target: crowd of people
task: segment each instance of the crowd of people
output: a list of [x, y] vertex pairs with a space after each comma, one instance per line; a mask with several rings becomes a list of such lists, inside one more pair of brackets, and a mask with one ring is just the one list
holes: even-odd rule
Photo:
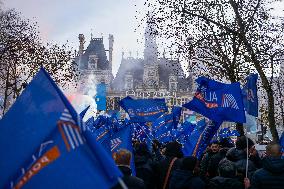
[[[272, 142], [266, 146], [266, 152], [265, 156], [261, 158], [254, 146], [254, 142], [250, 139], [242, 136], [237, 139], [235, 145], [230, 143], [225, 138], [221, 141], [213, 141], [208, 147], [201, 160], [199, 161], [193, 156], [185, 157], [182, 152], [182, 146], [177, 142], [171, 142], [163, 146], [157, 141], [153, 141], [151, 148], [145, 143], [133, 142], [134, 152], [131, 154], [128, 150], [122, 149], [112, 155], [121, 172], [125, 175], [121, 178], [129, 189], [243, 189], [284, 189], [284, 159], [281, 159], [281, 146], [277, 143]], [[131, 172], [130, 163], [132, 155], [135, 160], [135, 168], [136, 176], [132, 176]], [[119, 184], [113, 188], [121, 188], [123, 187]]]

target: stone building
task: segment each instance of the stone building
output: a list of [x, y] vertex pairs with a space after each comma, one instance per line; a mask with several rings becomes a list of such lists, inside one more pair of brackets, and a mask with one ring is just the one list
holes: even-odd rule
[[165, 98], [169, 106], [177, 105], [181, 105], [188, 101], [192, 94], [193, 81], [191, 75], [186, 77], [179, 60], [167, 57], [165, 51], [160, 58], [159, 56], [156, 42], [156, 38], [153, 32], [152, 33], [149, 24], [145, 31], [145, 39], [144, 58], [135, 58], [130, 55], [129, 57], [124, 57], [124, 52], [122, 55], [121, 63], [115, 78], [111, 83], [110, 89], [108, 93], [108, 107], [111, 109], [119, 109], [118, 101], [126, 96], [130, 96], [136, 98]]
[[[112, 35], [109, 35], [109, 49], [106, 50], [103, 43], [103, 38], [92, 38], [88, 47], [84, 49], [85, 40], [83, 34], [78, 35], [80, 44], [78, 54], [76, 58], [77, 65], [79, 66], [81, 86], [79, 93], [89, 94], [90, 87], [100, 83], [105, 83], [107, 86], [107, 109], [122, 110], [118, 104], [118, 103], [123, 97], [130, 96], [136, 98], [165, 98], [169, 106], [177, 105], [181, 105], [188, 101], [192, 94], [192, 89], [193, 81], [191, 76], [186, 76], [179, 60], [167, 57], [165, 51], [160, 57], [158, 54], [158, 49], [155, 35], [150, 30], [150, 26], [148, 25], [145, 31], [145, 41], [144, 58], [135, 58], [131, 56], [127, 57], [122, 53], [121, 63], [115, 78], [112, 76], [112, 56], [114, 39]], [[108, 52], [108, 60], [106, 52]]]
[[[99, 38], [91, 38], [88, 48], [84, 49], [85, 38], [83, 34], [79, 34], [79, 42], [80, 44], [78, 53], [75, 59], [78, 66], [79, 76], [79, 81], [80, 85], [79, 92], [83, 94], [90, 94], [90, 90], [100, 83], [105, 83], [109, 89], [111, 83], [113, 79], [112, 68], [112, 58], [114, 38], [110, 33], [108, 40], [109, 40], [109, 49], [107, 50], [105, 49], [103, 41], [103, 37]], [[107, 51], [108, 55], [109, 58], [107, 58]]]

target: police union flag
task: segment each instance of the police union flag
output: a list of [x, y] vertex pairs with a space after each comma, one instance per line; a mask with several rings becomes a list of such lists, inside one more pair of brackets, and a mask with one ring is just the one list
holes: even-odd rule
[[192, 100], [189, 103], [182, 105], [187, 108], [203, 115], [212, 120], [217, 122], [230, 121], [234, 122], [243, 123], [246, 121], [244, 108], [241, 91], [240, 85], [238, 82], [230, 84], [226, 84], [204, 77], [199, 77], [196, 81], [199, 85], [197, 90]]
[[106, 152], [98, 142], [89, 137], [90, 133], [86, 133], [85, 138], [82, 134], [80, 124], [80, 118], [61, 91], [56, 85], [45, 70], [41, 69], [19, 97], [0, 122], [0, 148], [1, 152], [0, 161], [0, 188], [22, 189], [37, 188], [45, 189], [52, 188], [100, 188], [105, 189], [110, 188], [117, 183], [118, 177], [122, 176], [110, 155], [106, 154]]
[[127, 112], [132, 122], [152, 122], [154, 121], [163, 114], [168, 111], [165, 101], [165, 99], [132, 99], [132, 98], [128, 96], [120, 101], [119, 103], [122, 108]]

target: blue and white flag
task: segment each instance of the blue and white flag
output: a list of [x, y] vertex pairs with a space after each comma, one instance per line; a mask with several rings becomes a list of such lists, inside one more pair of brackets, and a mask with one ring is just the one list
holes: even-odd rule
[[111, 146], [111, 151], [112, 153], [116, 152], [121, 149], [126, 149], [132, 153], [131, 162], [130, 166], [132, 171], [132, 174], [135, 175], [135, 167], [133, 151], [131, 133], [131, 129], [130, 125], [126, 125], [117, 132], [112, 135], [111, 138], [110, 142]]
[[179, 128], [174, 132], [172, 132], [172, 134], [176, 140], [180, 142], [182, 144], [184, 144], [186, 140], [191, 134], [195, 127], [195, 125], [191, 124], [192, 123], [186, 121], [181, 124], [180, 128]]
[[168, 131], [164, 133], [157, 137], [157, 140], [161, 143], [167, 143], [173, 141], [174, 141], [174, 137], [172, 135], [171, 131]]
[[187, 138], [183, 146], [183, 154], [186, 156], [190, 156], [192, 155], [199, 140], [199, 139], [201, 136], [206, 127], [206, 124], [205, 119], [202, 119], [202, 120], [198, 122], [194, 129], [191, 133]]
[[199, 113], [212, 120], [220, 123], [224, 121], [229, 121], [242, 123], [246, 122], [243, 102], [241, 93], [240, 84], [238, 83], [226, 84], [222, 83], [209, 79], [205, 77], [199, 77], [196, 81], [199, 85], [194, 97], [189, 103], [182, 105], [185, 107], [198, 113]]
[[243, 91], [243, 100], [246, 112], [250, 115], [255, 116], [253, 117], [258, 117], [258, 101], [257, 90], [257, 86], [258, 74], [250, 74], [246, 79], [247, 81], [244, 87], [242, 93]]
[[[117, 183], [118, 177], [122, 176], [111, 157], [105, 154], [105, 152], [97, 142], [94, 142], [90, 145], [81, 134], [81, 129], [78, 125], [80, 122], [80, 118], [75, 111], [66, 98], [44, 69], [41, 69], [19, 97], [0, 122], [0, 148], [2, 152], [0, 158], [0, 188], [40, 188], [44, 189], [51, 188], [109, 188], [113, 186]], [[95, 145], [96, 151], [92, 150]]]
[[81, 119], [83, 119], [86, 113], [90, 107], [90, 105], [84, 109], [79, 115], [80, 115]]
[[200, 159], [204, 151], [205, 151], [211, 140], [219, 128], [221, 124], [222, 123], [213, 122], [215, 121], [210, 121], [206, 126], [206, 127], [198, 139], [196, 145], [192, 154], [194, 156], [198, 159]]
[[174, 106], [172, 109], [173, 119], [174, 123], [173, 121], [173, 127], [176, 129], [180, 119], [182, 108], [183, 107]]
[[153, 124], [152, 127], [152, 131], [155, 138], [159, 138], [162, 134], [167, 133], [167, 132], [172, 130], [174, 126], [174, 118], [172, 113], [168, 114], [164, 114], [159, 117]]
[[168, 111], [165, 101], [165, 99], [133, 99], [130, 97], [126, 97], [119, 102], [120, 106], [127, 112], [132, 122], [152, 122], [154, 121], [163, 114]]

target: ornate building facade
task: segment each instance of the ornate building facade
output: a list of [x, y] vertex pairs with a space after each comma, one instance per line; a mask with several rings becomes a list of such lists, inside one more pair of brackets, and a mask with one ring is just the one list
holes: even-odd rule
[[[103, 37], [101, 38], [91, 38], [88, 48], [84, 49], [85, 38], [83, 34], [79, 34], [79, 50], [77, 55], [75, 61], [78, 67], [79, 75], [79, 93], [84, 94], [89, 94], [91, 89], [100, 83], [105, 83], [108, 89], [109, 88], [113, 79], [112, 68], [112, 58], [114, 38], [110, 33], [109, 38], [109, 49], [107, 50], [105, 49], [103, 41]], [[108, 59], [106, 51], [108, 53]]]
[[[145, 41], [144, 58], [135, 58], [130, 55], [129, 57], [125, 57], [123, 52], [121, 62], [115, 79], [112, 74], [112, 62], [113, 36], [109, 34], [109, 49], [105, 50], [103, 43], [103, 38], [92, 38], [88, 47], [84, 51], [84, 36], [80, 33], [79, 38], [80, 43], [78, 55], [76, 61], [79, 67], [81, 82], [85, 84], [79, 91], [88, 94], [88, 85], [101, 83], [105, 83], [107, 86], [107, 109], [114, 110], [121, 110], [121, 109], [118, 103], [121, 99], [127, 96], [138, 98], [165, 98], [169, 106], [177, 105], [181, 105], [187, 102], [192, 96], [192, 91], [193, 81], [191, 76], [186, 76], [178, 59], [168, 58], [164, 52], [161, 58], [158, 55], [158, 48], [156, 42], [156, 38], [150, 30], [150, 26], [148, 25], [145, 31]], [[109, 52], [109, 60], [107, 60], [106, 52]]]

